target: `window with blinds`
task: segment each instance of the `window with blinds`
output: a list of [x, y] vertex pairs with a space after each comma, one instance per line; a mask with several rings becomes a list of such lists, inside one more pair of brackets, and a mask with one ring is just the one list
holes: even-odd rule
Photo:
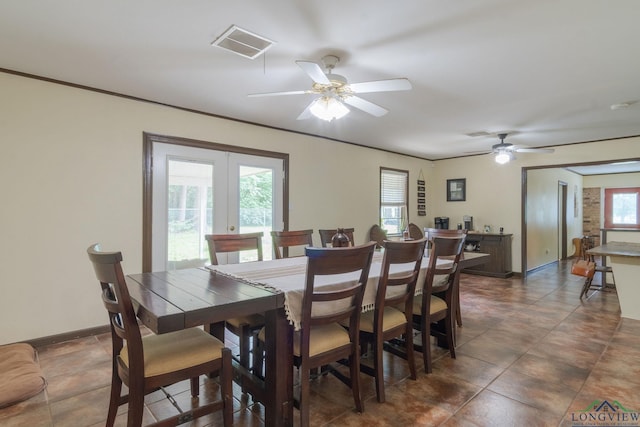
[[385, 168], [380, 168], [380, 227], [386, 231], [387, 235], [398, 235], [402, 234], [403, 229], [407, 227], [408, 220], [407, 216], [408, 208], [407, 204], [408, 196], [408, 171]]

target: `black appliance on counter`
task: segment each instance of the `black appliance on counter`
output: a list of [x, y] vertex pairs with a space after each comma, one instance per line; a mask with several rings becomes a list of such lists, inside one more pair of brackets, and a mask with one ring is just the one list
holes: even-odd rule
[[434, 219], [435, 229], [449, 229], [449, 217], [435, 217]]
[[463, 217], [464, 225], [464, 229], [467, 230], [472, 231], [473, 229], [473, 218], [472, 216], [464, 215]]

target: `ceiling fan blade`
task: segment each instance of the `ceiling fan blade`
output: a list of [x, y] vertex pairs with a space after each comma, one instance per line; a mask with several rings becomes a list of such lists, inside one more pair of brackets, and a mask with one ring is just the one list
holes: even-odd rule
[[344, 99], [345, 103], [357, 108], [374, 116], [379, 117], [384, 115], [388, 113], [388, 110], [378, 105], [363, 99], [356, 96], [349, 96]]
[[533, 148], [519, 147], [515, 147], [512, 151], [527, 153], [552, 153], [556, 150], [553, 149], [543, 148]]
[[354, 93], [369, 93], [374, 92], [397, 91], [412, 90], [412, 86], [409, 80], [404, 78], [399, 78], [397, 79], [381, 80], [349, 84], [349, 86]]
[[308, 61], [303, 61], [299, 60], [295, 61], [298, 66], [309, 75], [310, 78], [316, 83], [323, 84], [327, 85], [332, 83], [330, 81], [323, 71], [320, 65], [314, 62]]
[[495, 152], [491, 150], [485, 150], [483, 151], [475, 151], [465, 152], [462, 154], [467, 155], [477, 155], [490, 154]]
[[293, 95], [305, 94], [309, 93], [309, 91], [303, 90], [298, 90], [296, 91], [272, 92], [268, 93], [262, 93], [248, 94], [248, 97], [259, 97], [272, 96]]

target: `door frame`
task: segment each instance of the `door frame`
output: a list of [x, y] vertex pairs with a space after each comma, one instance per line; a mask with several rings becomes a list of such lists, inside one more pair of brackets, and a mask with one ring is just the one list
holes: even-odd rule
[[558, 259], [563, 260], [567, 258], [567, 249], [568, 239], [567, 232], [568, 226], [567, 222], [568, 188], [568, 183], [563, 181], [558, 181], [558, 201], [559, 205], [558, 220]]
[[153, 238], [152, 234], [153, 214], [152, 204], [153, 176], [153, 143], [159, 143], [170, 144], [221, 151], [280, 159], [283, 163], [283, 184], [282, 210], [284, 230], [288, 230], [289, 224], [289, 213], [287, 208], [289, 204], [289, 154], [218, 143], [172, 136], [161, 135], [143, 132], [143, 211], [142, 272], [150, 272], [152, 267], [152, 252]]
[[536, 169], [560, 169], [575, 166], [589, 166], [609, 164], [630, 161], [640, 161], [640, 158], [634, 157], [628, 158], [614, 159], [595, 161], [551, 164], [532, 166], [526, 166], [521, 168], [521, 241], [520, 254], [521, 252], [521, 274], [523, 279], [527, 277], [528, 272], [527, 263], [527, 209], [527, 185], [528, 171]]

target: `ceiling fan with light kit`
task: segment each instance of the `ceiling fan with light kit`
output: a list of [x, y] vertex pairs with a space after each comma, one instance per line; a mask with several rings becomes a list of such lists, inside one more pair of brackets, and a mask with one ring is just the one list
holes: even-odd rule
[[354, 107], [376, 117], [380, 117], [386, 114], [388, 110], [376, 104], [357, 96], [355, 94], [394, 91], [403, 91], [412, 89], [411, 83], [405, 78], [371, 81], [356, 83], [349, 83], [345, 77], [332, 73], [340, 58], [334, 55], [327, 55], [322, 58], [322, 64], [326, 70], [326, 73], [320, 64], [310, 61], [299, 60], [294, 62], [313, 80], [312, 89], [291, 91], [249, 94], [248, 97], [255, 97], [308, 94], [318, 95], [296, 119], [300, 120], [307, 119], [313, 116], [329, 121], [343, 117], [350, 112], [349, 106]]
[[[555, 149], [545, 148], [535, 148], [518, 145], [514, 145], [510, 143], [504, 142], [509, 133], [504, 132], [496, 134], [500, 140], [500, 143], [494, 144], [489, 152], [495, 154], [495, 162], [501, 164], [505, 164], [516, 158], [515, 155], [516, 152], [523, 153], [553, 153]], [[470, 153], [475, 154], [487, 153], [487, 151], [479, 153]]]

